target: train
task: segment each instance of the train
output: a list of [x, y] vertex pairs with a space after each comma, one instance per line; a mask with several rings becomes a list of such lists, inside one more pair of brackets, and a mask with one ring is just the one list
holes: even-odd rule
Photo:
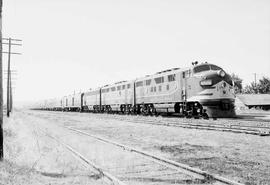
[[193, 117], [197, 118], [235, 117], [235, 111], [234, 102], [235, 104], [234, 84], [231, 76], [220, 67], [216, 65], [205, 62], [199, 64], [196, 60], [191, 66], [184, 68], [174, 68], [158, 72], [154, 74], [128, 81], [122, 81], [100, 87], [86, 92], [76, 93], [57, 99], [52, 99], [41, 102], [37, 109], [61, 111], [75, 111], [101, 113], [111, 113], [134, 114], [150, 115], [165, 114], [169, 115], [173, 114], [189, 118]]

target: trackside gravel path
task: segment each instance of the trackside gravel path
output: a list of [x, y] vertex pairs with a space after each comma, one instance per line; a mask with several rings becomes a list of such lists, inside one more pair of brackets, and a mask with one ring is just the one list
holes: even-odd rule
[[[27, 120], [34, 120], [45, 127], [51, 133], [57, 134], [59, 130], [53, 130], [50, 124], [62, 126], [71, 126], [79, 129], [91, 134], [98, 135], [118, 142], [125, 145], [132, 146], [177, 162], [183, 163], [202, 170], [225, 177], [232, 180], [247, 184], [269, 184], [270, 180], [270, 146], [269, 137], [263, 137], [243, 134], [227, 133], [214, 131], [198, 130], [179, 128], [132, 123], [130, 116], [106, 115], [83, 113], [70, 113], [56, 112], [34, 111], [23, 111], [18, 113], [22, 117], [27, 117]], [[85, 143], [89, 142], [89, 138], [80, 137], [77, 141], [72, 133], [60, 138], [76, 146], [84, 146], [80, 148], [81, 152], [87, 153], [94, 158], [100, 157], [96, 161], [104, 161], [104, 166], [108, 167], [108, 162], [104, 159], [109, 156], [118, 164], [124, 160], [122, 156], [118, 156], [120, 152], [109, 146], [105, 151], [104, 147], [98, 150], [98, 143], [94, 144], [85, 150]], [[192, 183], [189, 177], [182, 176], [178, 182], [182, 184], [188, 183]], [[150, 171], [145, 171], [145, 180], [152, 181], [153, 184], [158, 184], [148, 177]], [[111, 169], [121, 173], [121, 167], [114, 169], [113, 161], [111, 164]], [[167, 181], [159, 179], [160, 184], [166, 184], [169, 178], [166, 178]], [[131, 168], [136, 168], [140, 169], [139, 165], [131, 165]], [[130, 179], [139, 178], [132, 173]], [[92, 155], [88, 152], [89, 148], [93, 149]], [[156, 167], [156, 169], [160, 170], [162, 175], [162, 168]], [[117, 119], [110, 119], [110, 116], [117, 117]], [[126, 116], [130, 121], [125, 121]], [[127, 157], [126, 161], [130, 161], [129, 157]], [[148, 163], [142, 162], [142, 166]], [[151, 119], [146, 116], [146, 120]], [[32, 122], [29, 126], [36, 123]], [[95, 141], [90, 142], [95, 143]]]
[[28, 117], [23, 113], [13, 113], [9, 119], [5, 118], [4, 121], [4, 156], [5, 160], [0, 164], [0, 185], [41, 185], [45, 184], [50, 185], [68, 185], [72, 184], [83, 185], [103, 185], [108, 184], [95, 170], [87, 167], [74, 158], [72, 154], [68, 153], [65, 148], [55, 141], [49, 138], [38, 128], [37, 119], [34, 117]]

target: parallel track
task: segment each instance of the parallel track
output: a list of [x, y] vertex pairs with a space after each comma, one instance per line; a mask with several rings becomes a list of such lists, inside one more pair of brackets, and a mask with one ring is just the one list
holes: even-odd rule
[[89, 160], [84, 156], [69, 145], [65, 143], [59, 139], [45, 132], [44, 132], [46, 136], [50, 137], [51, 138], [59, 143], [72, 153], [72, 154], [84, 163], [85, 165], [93, 167], [100, 175], [108, 179], [112, 184], [117, 185], [127, 185], [117, 178], [108, 172], [104, 170], [96, 164]]
[[[160, 121], [153, 120], [153, 121], [143, 119], [144, 117], [145, 116], [141, 116], [141, 118], [133, 117], [133, 119], [131, 114], [130, 118], [124, 117], [126, 118], [121, 119], [121, 114], [119, 114], [119, 118], [111, 116], [110, 119], [116, 119], [116, 120], [132, 122], [139, 123], [157, 125], [164, 126], [179, 127], [183, 128], [196, 129], [209, 130], [226, 132], [241, 133], [262, 136], [270, 136], [270, 121], [264, 120], [259, 120], [241, 119], [235, 118], [237, 119], [219, 119], [219, 121], [223, 122], [225, 121], [230, 123], [222, 124], [217, 124], [218, 121], [208, 120], [193, 119], [179, 118], [179, 121], [171, 120], [170, 119], [165, 117], [164, 120], [158, 120]], [[247, 122], [254, 122], [255, 126], [251, 125], [241, 125], [240, 123]], [[265, 125], [269, 123], [269, 126], [259, 126], [257, 122], [260, 121], [261, 125]], [[192, 120], [198, 123], [194, 123], [193, 122], [188, 120]], [[98, 115], [102, 115], [103, 114], [97, 113]], [[126, 114], [122, 115], [126, 117]], [[185, 119], [184, 121], [182, 120]]]
[[206, 122], [202, 122], [199, 120], [195, 120], [193, 121], [198, 121], [198, 123], [194, 123], [180, 120], [179, 121], [175, 121], [167, 119], [157, 121], [155, 120], [147, 120], [139, 118], [135, 118], [135, 119], [125, 117], [124, 119], [119, 117], [120, 118], [112, 118], [114, 119], [127, 122], [132, 122], [136, 123], [147, 124], [163, 126], [177, 127], [193, 129], [211, 130], [218, 131], [227, 132], [240, 133], [256, 135], [263, 136], [270, 136], [270, 127], [262, 126], [257, 126], [243, 125], [232, 123], [228, 124], [220, 124], [214, 123], [218, 121], [216, 121], [208, 120], [206, 124]]
[[168, 168], [170, 168], [179, 171], [179, 172], [194, 176], [195, 178], [204, 179], [205, 183], [209, 184], [217, 184], [215, 183], [226, 185], [238, 185], [242, 184], [222, 177], [217, 175], [214, 175], [196, 168], [191, 167], [187, 165], [170, 160], [142, 151], [138, 149], [127, 146], [108, 139], [98, 136], [87, 133], [81, 130], [76, 129], [71, 127], [64, 127], [72, 131], [85, 136], [93, 138], [102, 142], [116, 146], [128, 151], [138, 154], [143, 157], [162, 165]]

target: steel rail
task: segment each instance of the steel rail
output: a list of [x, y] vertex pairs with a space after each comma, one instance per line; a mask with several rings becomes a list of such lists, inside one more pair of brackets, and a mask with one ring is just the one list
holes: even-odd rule
[[[240, 125], [240, 123], [236, 124], [238, 123], [223, 124], [221, 124], [213, 123], [217, 121], [208, 122], [210, 121], [206, 122], [208, 123], [200, 122], [197, 124], [208, 125], [206, 124], [213, 125], [219, 126], [224, 125], [224, 126], [227, 125], [231, 127], [244, 127], [248, 128], [261, 129], [270, 129], [270, 127], [265, 126], [261, 126], [245, 125]], [[172, 121], [172, 122], [176, 123], [180, 123], [177, 121]], [[227, 120], [230, 121], [232, 120]], [[269, 123], [270, 125], [270, 122]]]
[[174, 166], [180, 169], [180, 171], [186, 170], [189, 174], [192, 173], [198, 176], [198, 175], [204, 177], [205, 179], [206, 180], [210, 182], [212, 181], [216, 181], [223, 184], [230, 185], [243, 185], [243, 184], [230, 180], [220, 176], [211, 174], [205, 171], [199, 170], [201, 169], [194, 168], [184, 164], [180, 163], [151, 154], [147, 152], [142, 151], [138, 149], [127, 146], [108, 139], [107, 139], [94, 135], [85, 132], [71, 127], [63, 126], [66, 128], [70, 130], [78, 133], [84, 135], [94, 138], [105, 143], [108, 143], [119, 147], [125, 150], [136, 153], [149, 158], [156, 161], [161, 164], [166, 164], [170, 165], [167, 167]]
[[[231, 127], [242, 127], [258, 129], [269, 129], [270, 131], [270, 125], [269, 127], [265, 126], [260, 126], [244, 125], [240, 125], [236, 123], [232, 123], [232, 124], [227, 125]], [[202, 122], [198, 119], [199, 123], [194, 123], [195, 124], [208, 125], [212, 124], [211, 125], [221, 126], [223, 124], [217, 124], [213, 122], [215, 121], [207, 120], [209, 122], [205, 123]], [[161, 120], [157, 122], [171, 122], [179, 124], [177, 123], [182, 120], [175, 121], [177, 120], [171, 120], [164, 118], [167, 120]], [[227, 119], [232, 122], [238, 121], [237, 119], [225, 118], [220, 119], [222, 120]], [[115, 119], [123, 121], [126, 121], [127, 119], [119, 118], [113, 118]], [[142, 121], [146, 121], [141, 118], [135, 118], [136, 122], [137, 120]], [[265, 120], [261, 120], [261, 122], [265, 122], [270, 124], [270, 121]], [[193, 124], [193, 123], [189, 123], [185, 122], [185, 124]], [[241, 121], [250, 121], [248, 120], [238, 120]], [[249, 122], [256, 122], [253, 120]], [[133, 119], [128, 119], [129, 120], [135, 120]], [[185, 120], [189, 120], [191, 119], [187, 119]], [[154, 122], [156, 121], [152, 121], [150, 122]], [[224, 123], [223, 125], [225, 125]], [[239, 128], [241, 129], [243, 128]]]
[[166, 126], [177, 127], [194, 129], [209, 130], [213, 130], [227, 132], [240, 133], [256, 135], [263, 136], [270, 136], [270, 128], [269, 131], [267, 132], [262, 132], [262, 131], [258, 129], [252, 130], [244, 128], [229, 128], [224, 126], [218, 125], [220, 126], [208, 125], [199, 124], [181, 123], [157, 123], [149, 122], [141, 120], [142, 121], [129, 121], [132, 122], [144, 124], [148, 124], [162, 126]]
[[[113, 119], [121, 121], [126, 121], [145, 124], [150, 124], [160, 126], [166, 126], [177, 127], [193, 129], [207, 130], [218, 131], [226, 132], [239, 133], [254, 135], [263, 136], [270, 136], [270, 127], [259, 127], [244, 125], [241, 126], [234, 123], [235, 124], [230, 124], [227, 126], [224, 124], [217, 124], [212, 122], [208, 123], [201, 123], [203, 122], [197, 123], [180, 122], [173, 120], [167, 120], [169, 119], [157, 121], [151, 120], [144, 120], [141, 118], [137, 118], [133, 119], [131, 118], [125, 119], [127, 118], [121, 118], [105, 117], [105, 119]], [[248, 128], [253, 128], [251, 129], [246, 129]], [[172, 123], [167, 123], [167, 122], [171, 122]]]
[[88, 160], [88, 159], [78, 152], [73, 148], [69, 145], [61, 141], [55, 137], [47, 133], [45, 133], [46, 135], [47, 136], [53, 139], [64, 146], [66, 148], [82, 161], [87, 164], [91, 166], [96, 170], [103, 176], [109, 179], [113, 184], [122, 185], [127, 185], [121, 181], [117, 178], [111, 174], [105, 171], [100, 167], [96, 164]]
[[[231, 123], [227, 126], [234, 127], [244, 127], [248, 128], [261, 129], [270, 129], [270, 127], [264, 126], [258, 126], [244, 125], [240, 125], [236, 123], [232, 123], [231, 125]], [[213, 121], [210, 122], [209, 119], [207, 123], [201, 122], [199, 121], [201, 120], [197, 120], [195, 120], [200, 122], [198, 123], [191, 123], [193, 122], [189, 123], [185, 122], [187, 124], [193, 124], [208, 125], [214, 125], [218, 126], [227, 125], [225, 124], [221, 124], [213, 123]], [[174, 121], [176, 120], [171, 120], [165, 119], [167, 120], [158, 121], [161, 122], [172, 122], [177, 124], [182, 120]], [[140, 120], [140, 121], [143, 119], [137, 119], [135, 120]], [[270, 123], [268, 120], [269, 124], [270, 124]], [[231, 121], [230, 119], [229, 121]]]
[[[264, 127], [254, 127], [233, 125], [227, 125], [231, 127], [229, 127], [223, 126], [218, 124], [204, 123], [196, 123], [198, 124], [192, 123], [182, 123], [175, 121], [172, 122], [174, 123], [167, 123], [167, 121], [159, 121], [159, 123], [157, 123], [154, 121], [139, 119], [132, 120], [132, 119], [125, 120], [116, 118], [117, 120], [124, 121], [139, 123], [144, 124], [148, 124], [160, 126], [166, 126], [177, 127], [193, 129], [209, 130], [213, 130], [225, 132], [241, 133], [254, 135], [265, 136], [270, 136], [270, 128]], [[263, 130], [261, 129], [268, 130], [268, 132], [262, 131]], [[253, 128], [253, 130], [249, 129], [246, 128]], [[234, 127], [235, 128], [232, 128], [232, 126]], [[239, 127], [237, 128], [236, 128], [235, 127]]]

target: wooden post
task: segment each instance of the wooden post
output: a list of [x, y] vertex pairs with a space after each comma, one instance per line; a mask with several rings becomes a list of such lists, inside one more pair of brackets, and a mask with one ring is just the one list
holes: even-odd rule
[[12, 83], [11, 72], [10, 75], [10, 104], [9, 108], [10, 112], [12, 112], [13, 104], [12, 90]]
[[11, 48], [11, 38], [9, 38], [9, 43], [8, 41], [9, 46], [8, 55], [8, 67], [7, 71], [8, 75], [7, 80], [7, 117], [9, 117], [10, 111], [10, 64]]
[[3, 151], [3, 84], [2, 63], [2, 5], [3, 1], [1, 0], [0, 1], [0, 161], [2, 161], [4, 156]]

